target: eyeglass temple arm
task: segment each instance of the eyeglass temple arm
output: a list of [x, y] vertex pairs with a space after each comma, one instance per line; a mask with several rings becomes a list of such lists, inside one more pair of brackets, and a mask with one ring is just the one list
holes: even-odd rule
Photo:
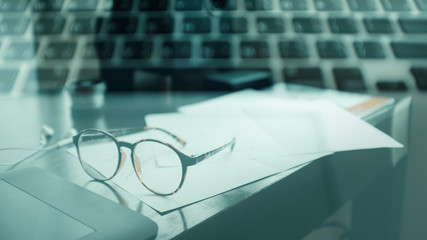
[[168, 131], [164, 129], [155, 127], [144, 127], [144, 130], [155, 130], [160, 131], [167, 134], [178, 142], [179, 142], [181, 146], [185, 146], [186, 142], [184, 140]]
[[234, 138], [229, 142], [227, 143], [222, 146], [210, 151], [206, 153], [195, 156], [193, 156], [194, 163], [191, 165], [194, 165], [207, 159], [211, 157], [220, 152], [226, 148], [230, 146], [230, 151], [233, 151], [236, 141], [236, 138]]

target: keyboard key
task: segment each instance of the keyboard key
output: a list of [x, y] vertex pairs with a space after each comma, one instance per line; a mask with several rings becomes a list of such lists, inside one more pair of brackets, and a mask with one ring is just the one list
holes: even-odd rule
[[402, 81], [378, 81], [376, 84], [378, 90], [385, 91], [406, 91], [407, 89], [407, 88], [406, 84]]
[[70, 25], [70, 33], [75, 34], [90, 34], [99, 33], [100, 28], [101, 24], [101, 19], [97, 18], [78, 18], [80, 19], [75, 19]]
[[41, 18], [35, 22], [34, 27], [34, 33], [37, 34], [58, 34], [62, 33], [65, 23], [65, 19], [61, 17], [43, 17], [45, 18]]
[[283, 73], [284, 79], [286, 83], [297, 84], [298, 84], [315, 87], [324, 88], [324, 83], [321, 70], [318, 68], [284, 68]]
[[162, 49], [162, 57], [165, 58], [190, 58], [191, 56], [191, 43], [186, 41], [176, 42], [172, 42], [168, 41], [170, 42], [164, 42]]
[[202, 43], [202, 57], [205, 58], [230, 58], [231, 54], [231, 46], [229, 42], [225, 41], [206, 41]]
[[408, 59], [422, 59], [426, 58], [427, 60], [427, 42], [392, 42], [391, 45], [392, 48], [394, 53], [397, 58]]
[[335, 11], [342, 10], [342, 5], [341, 0], [314, 0], [314, 5], [317, 10], [322, 11]]
[[28, 5], [29, 1], [30, 0], [0, 0], [0, 12], [20, 12], [25, 11]]
[[50, 42], [45, 51], [44, 55], [45, 59], [70, 59], [73, 57], [76, 46], [76, 42]]
[[6, 50], [4, 54], [4, 58], [8, 60], [27, 60], [32, 59], [35, 55], [37, 51], [38, 45], [38, 43], [28, 42], [22, 42], [12, 41], [9, 46]]
[[186, 33], [210, 33], [211, 31], [211, 22], [210, 18], [205, 17], [201, 18], [197, 17], [198, 18], [195, 17], [191, 18], [186, 18], [184, 19], [183, 28], [183, 32]]
[[402, 29], [405, 33], [427, 33], [427, 19], [407, 19], [401, 18], [400, 20], [399, 18], [399, 23]]
[[322, 32], [322, 28], [320, 24], [320, 20], [317, 18], [304, 18], [296, 17], [298, 18], [293, 18], [293, 25], [295, 32], [300, 33], [320, 33]]
[[245, 6], [247, 10], [252, 11], [273, 10], [273, 4], [272, 0], [245, 0]]
[[320, 57], [329, 59], [332, 58], [345, 58], [347, 57], [347, 53], [345, 47], [343, 43], [339, 41], [318, 41], [316, 45], [317, 45], [317, 49]]
[[106, 11], [130, 11], [132, 8], [133, 4], [133, 0], [104, 0], [104, 2], [102, 6], [102, 9]]
[[360, 42], [358, 41], [359, 42], [354, 42], [354, 46], [356, 53], [359, 58], [368, 59], [380, 59], [385, 58], [385, 56], [383, 48], [379, 42], [369, 41]]
[[140, 0], [139, 9], [141, 11], [163, 11], [167, 10], [168, 6], [168, 0]]
[[0, 93], [7, 93], [11, 91], [12, 89], [18, 73], [18, 69], [0, 69]]
[[364, 81], [361, 71], [357, 68], [336, 68], [332, 70], [335, 77], [336, 84], [338, 89], [344, 91], [365, 91], [366, 87]]
[[112, 58], [115, 46], [115, 43], [111, 41], [98, 41], [94, 42], [91, 42], [86, 44], [86, 45], [83, 49], [83, 57], [87, 59], [110, 59]]
[[266, 58], [270, 57], [269, 48], [267, 42], [259, 41], [242, 41], [240, 45], [240, 50], [242, 59], [243, 58]]
[[95, 11], [98, 4], [98, 0], [70, 0], [70, 1], [67, 6], [67, 10], [72, 11]]
[[0, 36], [3, 35], [17, 35], [24, 34], [26, 31], [30, 21], [26, 18], [8, 17], [4, 17], [0, 22]]
[[330, 28], [333, 33], [339, 33], [346, 34], [353, 33], [357, 33], [358, 31], [354, 20], [349, 18], [329, 18], [328, 21]]
[[415, 0], [415, 2], [417, 6], [420, 11], [427, 11], [427, 0]]
[[152, 42], [132, 41], [127, 41], [129, 42], [125, 42], [124, 47], [121, 53], [122, 58], [125, 59], [147, 59], [151, 58], [152, 54], [153, 45]]
[[62, 90], [65, 84], [68, 74], [68, 69], [64, 68], [37, 68], [39, 69], [34, 69], [29, 72], [28, 78], [29, 86], [31, 86], [31, 83], [35, 83], [39, 91], [47, 91], [49, 92]]
[[37, 12], [54, 11], [60, 11], [62, 7], [64, 0], [36, 0], [33, 4], [33, 11]]
[[365, 18], [364, 20], [364, 24], [366, 28], [366, 30], [370, 33], [394, 33], [394, 30], [389, 19], [383, 18]]
[[257, 18], [256, 22], [257, 26], [257, 29], [259, 33], [281, 33], [285, 32], [284, 24], [284, 20], [282, 18], [276, 17], [263, 17], [261, 18]]
[[202, 8], [202, 0], [176, 0], [175, 7], [176, 10], [181, 11], [194, 11], [201, 10]]
[[280, 5], [282, 10], [287, 11], [303, 11], [307, 10], [307, 1], [305, 0], [280, 0]]
[[292, 40], [290, 41], [281, 41], [278, 43], [279, 47], [280, 54], [282, 58], [308, 58], [308, 52], [307, 47], [305, 42], [301, 40]]
[[208, 0], [212, 2], [213, 10], [222, 10], [226, 11], [235, 10], [237, 9], [237, 0]]
[[427, 90], [427, 68], [423, 68], [415, 67], [410, 70], [416, 81], [416, 83], [417, 87], [421, 90]]
[[145, 25], [145, 33], [158, 34], [165, 34], [172, 33], [174, 29], [174, 23], [173, 18], [169, 17], [149, 17], [151, 18], [147, 18]]
[[104, 20], [106, 23], [107, 32], [111, 34], [131, 34], [135, 33], [137, 29], [137, 25], [138, 21], [137, 18], [131, 17], [115, 17], [108, 19]]
[[411, 9], [408, 0], [381, 0], [382, 3], [385, 10], [388, 11], [410, 11]]
[[356, 11], [373, 11], [377, 10], [377, 6], [374, 0], [348, 0], [348, 3], [351, 10]]
[[247, 33], [248, 29], [247, 22], [246, 18], [240, 17], [236, 18], [226, 17], [222, 17], [220, 21], [220, 32], [223, 33]]

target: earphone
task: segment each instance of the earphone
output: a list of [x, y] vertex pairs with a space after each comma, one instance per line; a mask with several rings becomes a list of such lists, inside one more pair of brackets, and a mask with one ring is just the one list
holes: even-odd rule
[[22, 148], [4, 148], [0, 149], [0, 151], [17, 150], [29, 150], [33, 151], [29, 154], [16, 161], [15, 160], [13, 164], [4, 164], [0, 163], [0, 165], [12, 165], [11, 169], [12, 168], [18, 165], [25, 160], [33, 156], [41, 151], [47, 151], [53, 149], [59, 148], [61, 147], [72, 143], [72, 137], [77, 134], [77, 130], [73, 128], [71, 128], [64, 134], [63, 139], [54, 144], [51, 145], [46, 147], [46, 146], [49, 141], [53, 136], [55, 132], [51, 127], [47, 125], [43, 125], [41, 128], [40, 139], [40, 143], [38, 147], [34, 149]]
[[[39, 150], [44, 150], [44, 151], [61, 147], [72, 143], [72, 137], [75, 135], [77, 135], [77, 130], [73, 128], [70, 128], [64, 135], [62, 140], [60, 140], [55, 144], [51, 145], [47, 147], [43, 147], [42, 149]], [[42, 135], [43, 133], [43, 126], [42, 128]], [[49, 134], [49, 131], [46, 133]]]

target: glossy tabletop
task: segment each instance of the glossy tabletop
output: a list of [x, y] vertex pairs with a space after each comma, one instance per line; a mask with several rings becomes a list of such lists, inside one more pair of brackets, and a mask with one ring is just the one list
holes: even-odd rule
[[[324, 228], [335, 228], [335, 235], [351, 234], [352, 239], [399, 239], [401, 233], [408, 154], [406, 149], [397, 152], [390, 149], [363, 150], [337, 153], [322, 158], [311, 163], [289, 176], [286, 172], [272, 176], [216, 196], [167, 213], [161, 214], [111, 182], [95, 182], [85, 174], [76, 158], [70, 155], [63, 149], [43, 152], [17, 165], [14, 169], [29, 166], [39, 166], [150, 218], [158, 224], [159, 230], [157, 237], [161, 239], [178, 238], [189, 239], [199, 239], [207, 236], [214, 239], [231, 238], [245, 238], [258, 239], [262, 238], [311, 239], [318, 239], [317, 230]], [[0, 146], [15, 146], [36, 147], [39, 140], [40, 129], [43, 124], [51, 126], [55, 131], [52, 143], [61, 139], [71, 127], [79, 131], [85, 128], [109, 129], [145, 126], [144, 116], [150, 113], [171, 112], [176, 111], [177, 107], [218, 96], [223, 93], [137, 93], [78, 96], [71, 96], [67, 91], [59, 94], [42, 94], [15, 98], [1, 99], [0, 104], [2, 110]], [[399, 105], [400, 101], [406, 95], [399, 95], [395, 104], [379, 114], [369, 116], [365, 119], [390, 135], [398, 134], [401, 139], [402, 131], [406, 133], [404, 141], [408, 141], [410, 125], [407, 120], [411, 109], [409, 105]], [[1, 166], [0, 171], [12, 171]], [[346, 217], [336, 217], [342, 211]]]

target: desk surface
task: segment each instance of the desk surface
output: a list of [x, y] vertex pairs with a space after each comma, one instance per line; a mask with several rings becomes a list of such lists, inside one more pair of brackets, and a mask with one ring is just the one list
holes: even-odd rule
[[[213, 238], [275, 238], [285, 236], [289, 239], [301, 239], [320, 226], [328, 226], [325, 221], [340, 210], [350, 205], [351, 213], [351, 226], [334, 226], [344, 234], [350, 234], [355, 239], [399, 239], [402, 222], [404, 200], [408, 200], [404, 185], [407, 169], [407, 154], [399, 155], [399, 159], [392, 161], [395, 157], [391, 149], [379, 149], [338, 153], [319, 159], [286, 178], [284, 173], [273, 176], [165, 214], [160, 214], [111, 182], [101, 183], [93, 181], [84, 173], [76, 159], [60, 149], [42, 154], [20, 165], [20, 167], [34, 165], [47, 169], [56, 174], [149, 217], [159, 225], [158, 238], [192, 238], [197, 239], [207, 235]], [[61, 138], [68, 129], [73, 127], [79, 130], [90, 127], [105, 129], [129, 127], [139, 127], [144, 125], [144, 116], [149, 113], [175, 111], [178, 106], [201, 101], [219, 95], [215, 93], [181, 93], [167, 94], [145, 93], [107, 95], [101, 108], [96, 107], [98, 103], [93, 99], [93, 105], [71, 104], [73, 100], [66, 93], [57, 95], [45, 95], [1, 100], [0, 105], [8, 113], [1, 120], [2, 132], [0, 142], [1, 146], [19, 145], [36, 146], [38, 142], [40, 127], [43, 123], [49, 125], [56, 130], [53, 142]], [[393, 135], [393, 108], [383, 114], [372, 119], [378, 128]], [[408, 128], [407, 124], [399, 123], [398, 128]], [[421, 101], [425, 100], [425, 96], [420, 96]]]

